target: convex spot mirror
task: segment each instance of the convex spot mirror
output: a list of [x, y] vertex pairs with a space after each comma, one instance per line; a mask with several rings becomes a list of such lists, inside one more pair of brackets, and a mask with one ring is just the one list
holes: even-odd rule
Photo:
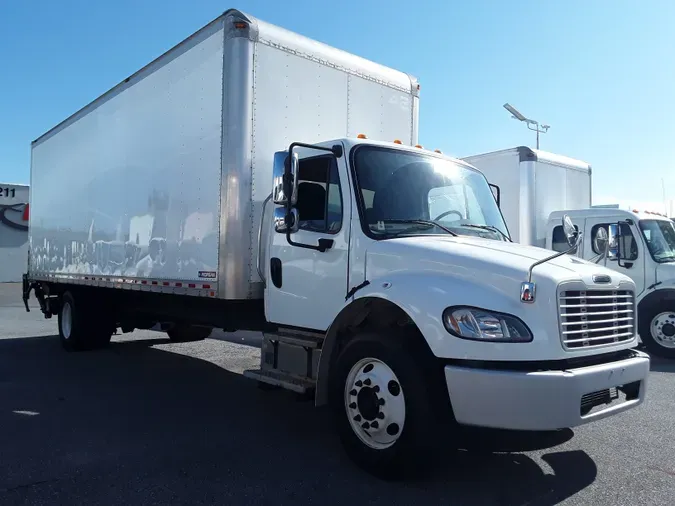
[[594, 251], [600, 254], [605, 253], [606, 249], [608, 245], [609, 236], [608, 231], [603, 227], [599, 227], [593, 239], [593, 247]]
[[564, 215], [562, 219], [562, 225], [569, 247], [573, 248], [577, 246], [580, 239], [580, 236], [572, 220], [568, 215]]
[[274, 228], [277, 233], [288, 233], [286, 232], [294, 233], [298, 231], [299, 227], [299, 214], [297, 208], [292, 208], [289, 212], [283, 207], [277, 207], [274, 211], [273, 222], [274, 220]]

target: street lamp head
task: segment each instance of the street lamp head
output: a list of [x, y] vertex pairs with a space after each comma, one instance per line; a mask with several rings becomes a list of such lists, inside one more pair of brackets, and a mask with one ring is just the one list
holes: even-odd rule
[[514, 118], [520, 121], [527, 121], [527, 118], [524, 116], [516, 109], [508, 103], [507, 103], [502, 106], [506, 109], [506, 110], [512, 114]]

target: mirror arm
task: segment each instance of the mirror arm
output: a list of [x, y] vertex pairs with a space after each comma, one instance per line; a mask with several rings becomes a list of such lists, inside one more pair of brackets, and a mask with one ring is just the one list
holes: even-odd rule
[[578, 235], [579, 239], [577, 240], [576, 244], [572, 245], [569, 249], [555, 254], [548, 257], [540, 260], [532, 264], [529, 269], [528, 274], [528, 283], [531, 283], [532, 279], [532, 273], [534, 268], [549, 261], [569, 253], [580, 246], [581, 242], [581, 235]]

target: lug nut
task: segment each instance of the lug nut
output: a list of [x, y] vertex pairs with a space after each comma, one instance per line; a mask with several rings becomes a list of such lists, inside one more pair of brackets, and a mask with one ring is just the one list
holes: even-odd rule
[[355, 409], [357, 408], [357, 404], [354, 402], [353, 402], [349, 404], [349, 408], [351, 409]]
[[365, 379], [363, 383], [367, 386], [370, 386], [372, 382], [371, 381], [368, 377], [367, 379]]
[[379, 405], [381, 406], [385, 405], [385, 400], [384, 398], [380, 398], [378, 402]]
[[378, 411], [377, 418], [381, 420], [385, 418], [385, 414], [384, 413], [380, 411], [379, 413]]
[[357, 380], [359, 381], [356, 381], [355, 386], [360, 387], [362, 387], [363, 384], [361, 380]]
[[370, 426], [374, 429], [378, 429], [379, 427], [379, 423], [376, 421], [372, 421], [374, 422], [371, 422]]
[[362, 425], [362, 428], [367, 430], [368, 429], [370, 428], [370, 424], [368, 422], [364, 422]]
[[354, 421], [359, 422], [360, 422], [362, 418], [360, 414], [359, 416], [358, 413], [353, 419]]
[[380, 392], [380, 388], [379, 385], [375, 385], [373, 388], [373, 390], [375, 393], [379, 393]]
[[358, 392], [354, 389], [353, 388], [350, 392], [351, 397], [352, 396], [356, 396]]

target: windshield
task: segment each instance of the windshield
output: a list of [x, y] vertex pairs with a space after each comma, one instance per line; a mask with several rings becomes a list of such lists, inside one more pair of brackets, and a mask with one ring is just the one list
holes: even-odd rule
[[672, 221], [656, 220], [640, 220], [639, 225], [653, 259], [658, 262], [675, 262], [675, 226]]
[[368, 146], [363, 146], [356, 149], [354, 157], [356, 180], [365, 210], [365, 229], [375, 238], [436, 234], [441, 235], [469, 235], [498, 240], [508, 240], [508, 231], [486, 179], [481, 173], [454, 162], [436, 157], [391, 149]]

